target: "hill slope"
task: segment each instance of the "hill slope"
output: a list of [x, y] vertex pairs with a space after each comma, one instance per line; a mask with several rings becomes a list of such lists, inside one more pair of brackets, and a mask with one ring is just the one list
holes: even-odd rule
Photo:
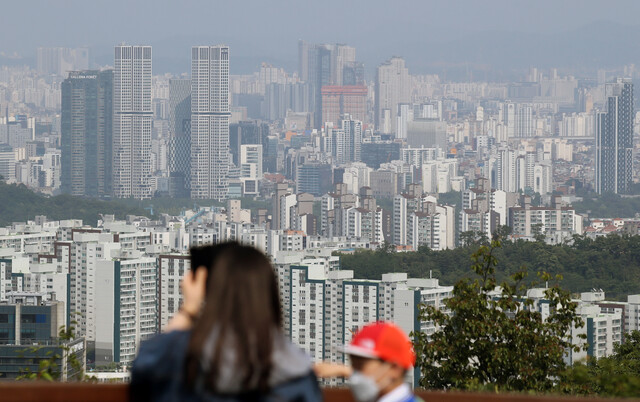
[[[576, 235], [574, 245], [561, 245], [553, 246], [538, 242], [529, 242], [521, 240], [516, 242], [504, 242], [502, 248], [496, 250], [494, 254], [499, 262], [496, 271], [499, 280], [518, 271], [523, 266], [527, 266], [529, 283], [537, 279], [536, 273], [542, 270], [553, 275], [560, 274], [564, 277], [559, 285], [573, 292], [587, 292], [594, 288], [603, 289], [609, 299], [625, 301], [628, 294], [640, 294], [640, 236], [622, 236], [612, 235], [594, 240]], [[411, 277], [421, 278], [429, 277], [430, 273], [444, 285], [452, 285], [462, 278], [471, 276], [471, 254], [477, 249], [476, 245], [449, 250], [434, 251], [422, 246], [417, 252], [398, 253], [386, 252], [382, 249], [375, 251], [358, 251], [352, 255], [341, 255], [340, 262], [341, 268], [353, 270], [356, 278], [379, 279], [384, 272], [406, 272]]]
[[24, 185], [7, 184], [0, 180], [0, 227], [16, 222], [25, 221], [39, 215], [46, 215], [50, 220], [71, 219], [82, 219], [85, 224], [95, 226], [100, 214], [114, 214], [118, 218], [123, 218], [127, 215], [147, 215], [146, 211], [142, 208], [117, 201], [105, 201], [65, 195], [50, 197], [35, 193]]

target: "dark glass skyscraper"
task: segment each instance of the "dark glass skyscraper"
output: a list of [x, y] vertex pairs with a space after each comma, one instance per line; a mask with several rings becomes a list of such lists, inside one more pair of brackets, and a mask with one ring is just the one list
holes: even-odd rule
[[330, 47], [326, 45], [320, 45], [315, 48], [316, 53], [314, 55], [316, 58], [315, 70], [313, 71], [315, 80], [314, 99], [314, 128], [320, 128], [323, 126], [322, 115], [322, 96], [321, 91], [323, 86], [332, 84], [331, 77], [331, 67], [332, 55]]
[[170, 195], [173, 197], [188, 198], [191, 177], [190, 173], [191, 145], [190, 135], [191, 117], [191, 81], [188, 79], [173, 79], [169, 81], [169, 136], [168, 157], [170, 177]]
[[113, 70], [101, 71], [89, 70], [85, 71], [70, 72], [68, 78], [63, 81], [61, 88], [62, 95], [61, 134], [61, 186], [64, 193], [82, 196], [99, 197], [110, 196], [112, 188], [112, 134], [113, 112]]
[[625, 193], [629, 191], [632, 180], [633, 154], [633, 129], [634, 109], [633, 86], [630, 80], [617, 79], [616, 83], [606, 84], [607, 104], [607, 112], [596, 113], [596, 164], [595, 181], [596, 191], [601, 194], [606, 192], [619, 193]]

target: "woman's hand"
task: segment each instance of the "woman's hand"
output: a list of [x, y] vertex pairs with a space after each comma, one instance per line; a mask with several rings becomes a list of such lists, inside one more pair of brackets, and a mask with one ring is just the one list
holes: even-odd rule
[[183, 297], [183, 301], [181, 307], [174, 315], [163, 331], [168, 332], [174, 330], [187, 330], [192, 327], [194, 318], [198, 317], [205, 298], [207, 277], [207, 269], [204, 267], [198, 267], [195, 272], [189, 271], [185, 273], [181, 282], [181, 288]]
[[198, 316], [205, 298], [207, 277], [207, 269], [204, 267], [198, 267], [195, 272], [186, 272], [181, 282], [181, 287], [183, 298], [181, 309], [191, 316], [196, 317]]

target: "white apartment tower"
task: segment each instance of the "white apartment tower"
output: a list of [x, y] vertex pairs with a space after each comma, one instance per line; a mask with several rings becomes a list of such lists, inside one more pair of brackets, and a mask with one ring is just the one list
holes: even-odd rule
[[118, 198], [133, 197], [139, 199], [150, 198], [153, 194], [150, 180], [152, 167], [151, 158], [151, 140], [153, 115], [152, 106], [152, 46], [137, 46], [117, 45], [115, 49], [113, 103], [113, 195]]
[[229, 121], [230, 117], [229, 100], [229, 47], [222, 45], [216, 46], [192, 46], [191, 103], [191, 198], [223, 200], [227, 198], [230, 156], [229, 149]]
[[411, 100], [411, 92], [410, 79], [408, 68], [406, 68], [404, 59], [397, 57], [393, 57], [388, 61], [380, 65], [377, 70], [375, 89], [375, 115], [377, 128], [383, 133], [388, 134], [397, 128], [397, 121], [398, 105], [402, 103], [409, 103]]

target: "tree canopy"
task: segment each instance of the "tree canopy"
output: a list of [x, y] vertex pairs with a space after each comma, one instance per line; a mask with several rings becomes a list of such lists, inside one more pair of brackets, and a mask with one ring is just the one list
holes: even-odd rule
[[[22, 222], [32, 219], [39, 215], [44, 215], [51, 220], [72, 219], [82, 219], [85, 224], [95, 226], [101, 214], [110, 214], [115, 215], [117, 219], [124, 219], [127, 215], [146, 216], [152, 218], [158, 217], [162, 213], [178, 216], [186, 209], [191, 209], [195, 207], [223, 206], [224, 204], [215, 200], [196, 200], [184, 198], [158, 197], [146, 200], [124, 199], [102, 200], [68, 195], [46, 196], [35, 192], [21, 184], [7, 184], [0, 177], [0, 227], [8, 225], [14, 222]], [[260, 208], [271, 208], [270, 202], [263, 200], [257, 200], [245, 196], [241, 201], [242, 208], [251, 209], [254, 213]]]
[[640, 397], [640, 331], [634, 331], [625, 335], [623, 343], [614, 346], [614, 355], [586, 362], [580, 362], [569, 368], [559, 377], [558, 390], [563, 393], [576, 395], [618, 397]]
[[[549, 245], [541, 241], [533, 242], [521, 240], [515, 241], [503, 241], [501, 248], [494, 251], [497, 259], [496, 275], [497, 281], [502, 281], [521, 270], [523, 265], [533, 272], [544, 271], [553, 276], [560, 274], [565, 278], [561, 283], [564, 288], [574, 292], [585, 292], [595, 288], [604, 289], [608, 299], [626, 301], [627, 294], [638, 294], [640, 287], [640, 236], [614, 235], [594, 239], [582, 236], [574, 236], [571, 244]], [[375, 251], [367, 250], [359, 250], [350, 255], [341, 255], [340, 262], [342, 269], [354, 270], [355, 277], [367, 279], [379, 279], [383, 273], [394, 272], [405, 272], [411, 277], [421, 278], [429, 277], [430, 273], [444, 285], [452, 285], [462, 278], [470, 277], [471, 273], [468, 269], [473, 252], [487, 239], [476, 239], [461, 247], [449, 250], [435, 251], [423, 246], [416, 252], [394, 253], [390, 248], [382, 248]]]
[[0, 180], [0, 227], [8, 225], [14, 222], [22, 222], [32, 219], [39, 215], [44, 215], [53, 220], [70, 219], [82, 219], [84, 223], [95, 226], [100, 214], [114, 214], [118, 218], [123, 218], [127, 215], [147, 215], [147, 211], [139, 206], [126, 204], [115, 201], [105, 201], [65, 195], [50, 197], [35, 193], [24, 185], [7, 184]]
[[589, 214], [589, 216], [601, 218], [633, 218], [640, 210], [640, 197], [625, 197], [617, 194], [609, 193], [601, 195], [585, 195], [582, 202], [573, 203], [573, 207], [575, 208], [577, 213], [584, 214]]
[[[417, 363], [422, 375], [419, 383], [426, 388], [475, 390], [548, 392], [554, 388], [558, 377], [566, 368], [564, 357], [567, 349], [581, 350], [568, 335], [573, 327], [581, 327], [585, 324], [576, 312], [577, 303], [572, 301], [570, 293], [561, 289], [557, 284], [545, 289], [545, 299], [552, 306], [548, 317], [544, 317], [534, 306], [533, 300], [526, 297], [527, 286], [523, 283], [528, 271], [522, 269], [503, 282], [496, 293], [497, 280], [495, 274], [497, 260], [494, 253], [500, 246], [500, 241], [497, 237], [488, 245], [482, 245], [472, 256], [475, 279], [463, 278], [455, 284], [452, 297], [444, 300], [445, 310], [430, 305], [421, 307], [420, 320], [432, 322], [438, 330], [430, 336], [423, 331], [413, 332]], [[540, 272], [540, 279], [547, 282], [550, 278], [548, 274]]]

